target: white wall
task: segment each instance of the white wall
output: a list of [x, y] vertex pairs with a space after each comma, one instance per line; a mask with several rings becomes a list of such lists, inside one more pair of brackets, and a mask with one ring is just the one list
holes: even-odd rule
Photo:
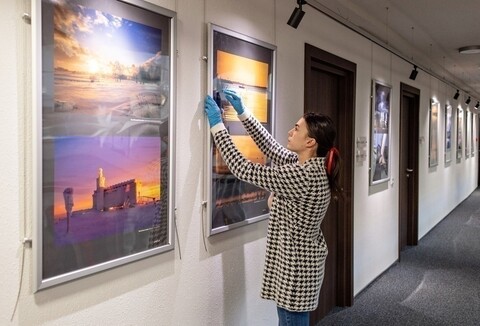
[[[204, 157], [204, 117], [201, 109], [206, 87], [206, 64], [201, 58], [206, 52], [206, 22], [211, 22], [277, 45], [277, 107], [276, 134], [279, 141], [285, 143], [287, 131], [303, 112], [304, 46], [306, 42], [356, 63], [357, 69], [355, 137], [369, 137], [370, 119], [370, 91], [372, 78], [392, 84], [392, 119], [391, 162], [392, 178], [388, 183], [372, 188], [368, 184], [368, 161], [355, 163], [354, 182], [354, 288], [355, 295], [398, 259], [398, 179], [399, 86], [402, 81], [421, 90], [419, 236], [424, 235], [475, 189], [479, 157], [443, 164], [443, 146], [440, 147], [439, 166], [428, 169], [428, 109], [430, 97], [436, 97], [441, 103], [439, 143], [443, 144], [444, 105], [447, 100], [456, 108], [457, 103], [450, 98], [454, 91], [444, 84], [420, 72], [415, 82], [408, 79], [411, 66], [379, 47], [309, 8], [298, 29], [294, 30], [285, 24], [293, 8], [293, 2], [270, 0], [255, 1], [213, 0], [206, 1], [174, 0], [151, 1], [177, 12], [177, 129], [176, 186], [178, 241], [180, 245], [173, 251], [42, 291], [33, 294], [32, 249], [26, 248], [24, 279], [18, 307], [12, 325], [84, 325], [89, 324], [120, 325], [277, 325], [275, 304], [259, 299], [259, 293], [264, 255], [266, 227], [265, 221], [220, 234], [204, 240], [202, 232], [203, 171], [199, 160]], [[3, 43], [0, 64], [0, 86], [2, 97], [0, 126], [2, 155], [0, 180], [1, 214], [0, 260], [2, 264], [0, 307], [0, 324], [10, 324], [21, 275], [22, 238], [31, 235], [32, 222], [36, 215], [31, 206], [33, 191], [31, 120], [30, 27], [21, 20], [22, 11], [28, 10], [29, 0], [0, 2], [0, 29]]]
[[0, 280], [0, 287], [3, 293], [0, 297], [0, 323], [5, 325], [9, 321], [15, 302], [20, 275], [20, 264], [21, 250], [19, 246], [22, 210], [22, 192], [23, 184], [21, 176], [23, 171], [20, 165], [22, 160], [23, 146], [21, 131], [22, 125], [19, 121], [21, 100], [19, 98], [18, 72], [17, 66], [22, 61], [16, 52], [18, 32], [15, 15], [16, 2], [0, 2], [0, 33], [3, 43], [0, 64], [0, 92], [2, 100], [0, 106], [1, 117], [0, 122], [0, 142], [2, 150], [0, 162], [0, 193], [3, 199], [0, 203], [0, 228], [1, 232], [0, 243], [0, 256], [2, 276]]

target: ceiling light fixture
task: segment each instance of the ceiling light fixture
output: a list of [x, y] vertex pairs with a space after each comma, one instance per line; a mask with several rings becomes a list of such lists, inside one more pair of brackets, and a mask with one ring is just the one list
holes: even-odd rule
[[294, 9], [287, 23], [290, 26], [296, 29], [302, 20], [305, 13], [302, 9], [302, 5], [303, 5], [308, 3], [304, 0], [297, 0], [298, 7], [294, 8]]
[[465, 102], [467, 105], [471, 102], [471, 98], [469, 95], [467, 99]]
[[411, 73], [409, 77], [411, 80], [415, 80], [417, 76], [418, 72], [417, 70], [417, 66], [415, 65], [414, 64], [414, 68]]
[[477, 101], [476, 105], [475, 106], [475, 107], [477, 110], [480, 106], [480, 101]]
[[480, 53], [480, 45], [474, 45], [470, 46], [467, 46], [459, 48], [458, 50], [460, 54], [476, 54]]
[[454, 100], [457, 100], [460, 94], [458, 89], [457, 88], [456, 92], [453, 97]]

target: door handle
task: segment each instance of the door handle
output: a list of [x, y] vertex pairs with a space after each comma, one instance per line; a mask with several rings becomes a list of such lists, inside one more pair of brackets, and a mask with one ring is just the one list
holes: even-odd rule
[[413, 172], [413, 169], [410, 169], [408, 168], [407, 167], [406, 172], [411, 173]]

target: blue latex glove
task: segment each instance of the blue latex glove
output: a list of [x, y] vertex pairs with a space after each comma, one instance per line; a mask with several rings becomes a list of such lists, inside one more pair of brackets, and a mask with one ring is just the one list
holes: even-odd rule
[[242, 115], [240, 114], [244, 113], [245, 109], [242, 103], [241, 97], [238, 96], [235, 91], [227, 89], [222, 91], [224, 92], [226, 98], [232, 105], [237, 113], [237, 115]]
[[211, 96], [207, 95], [205, 99], [205, 104], [204, 109], [208, 119], [210, 126], [211, 127], [212, 127], [222, 122], [221, 113], [220, 109], [214, 100]]

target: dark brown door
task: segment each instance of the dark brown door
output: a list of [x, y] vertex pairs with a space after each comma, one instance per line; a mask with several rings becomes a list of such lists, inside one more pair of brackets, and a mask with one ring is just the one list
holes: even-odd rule
[[353, 163], [354, 151], [353, 147], [354, 123], [354, 108], [356, 65], [350, 62], [307, 44], [305, 50], [305, 112], [312, 111], [329, 115], [335, 122], [337, 129], [337, 139], [336, 144], [341, 154], [343, 161], [341, 173], [341, 184], [344, 195], [332, 200], [321, 227], [326, 240], [329, 252], [326, 263], [325, 273], [319, 300], [319, 306], [310, 316], [310, 324], [314, 325], [335, 306], [349, 306], [353, 304], [353, 210], [352, 206], [353, 198]]
[[420, 91], [417, 89], [402, 83], [401, 85], [400, 116], [400, 162], [399, 167], [400, 171], [399, 178], [399, 252], [407, 246], [413, 245], [417, 245], [418, 241], [418, 158], [419, 124], [419, 107]]

